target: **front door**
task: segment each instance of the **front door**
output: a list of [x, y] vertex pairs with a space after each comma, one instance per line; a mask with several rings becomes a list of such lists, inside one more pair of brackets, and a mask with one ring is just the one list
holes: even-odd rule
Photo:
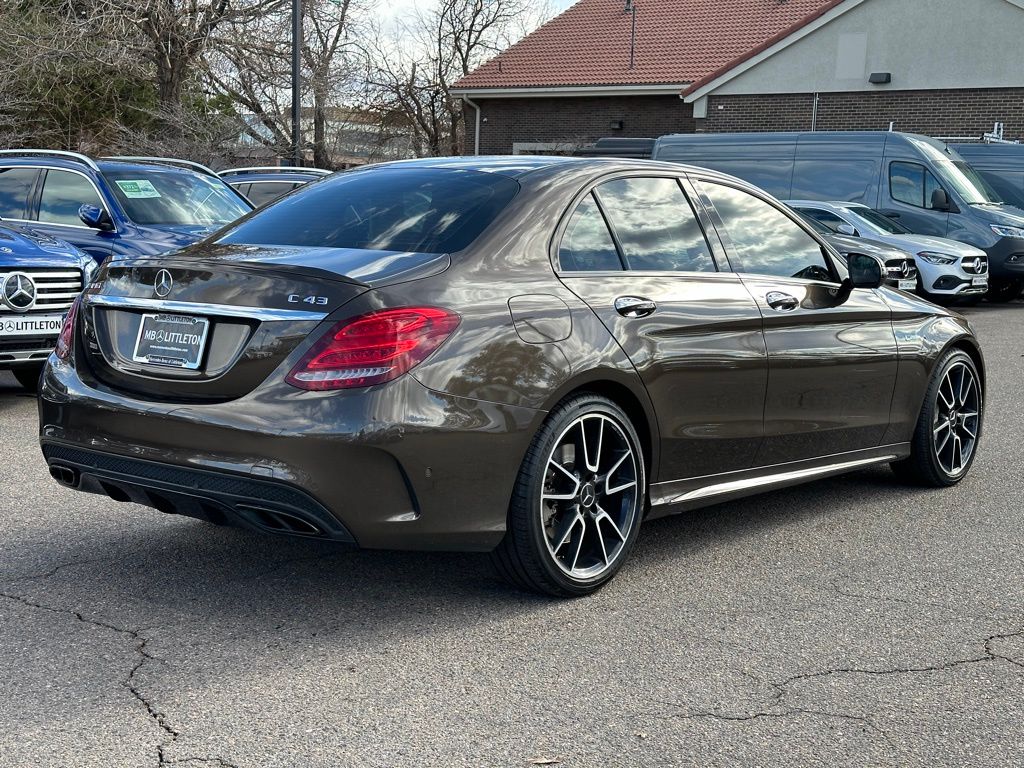
[[737, 274], [718, 270], [717, 261], [725, 258], [718, 241], [705, 235], [710, 223], [702, 209], [698, 215], [690, 203], [680, 178], [648, 175], [617, 178], [598, 185], [580, 200], [564, 228], [559, 247], [559, 273], [564, 284], [592, 308], [631, 360], [646, 387], [656, 411], [661, 441], [660, 472], [651, 482], [663, 482], [749, 468], [761, 442], [767, 361], [759, 310]]
[[762, 313], [769, 364], [764, 440], [756, 461], [760, 467], [878, 447], [887, 428], [898, 366], [898, 353], [888, 305], [877, 290], [856, 289], [841, 304], [837, 300], [840, 278], [839, 268], [826, 249], [796, 217], [766, 199], [723, 182], [702, 180], [699, 187], [713, 205], [715, 223], [728, 250], [730, 259]]
[[109, 211], [98, 190], [91, 180], [81, 172], [59, 169], [46, 169], [43, 173], [36, 206], [36, 217], [39, 228], [52, 236], [69, 242], [88, 253], [99, 262], [111, 254], [112, 240], [116, 235], [86, 226], [79, 217], [78, 210], [84, 204], [95, 205]]
[[942, 189], [942, 185], [931, 171], [921, 163], [898, 160], [886, 160], [883, 166], [889, 178], [883, 179], [881, 212], [893, 216], [895, 220], [914, 233], [945, 237], [949, 230], [949, 212], [933, 209], [932, 204], [932, 195], [936, 189]]

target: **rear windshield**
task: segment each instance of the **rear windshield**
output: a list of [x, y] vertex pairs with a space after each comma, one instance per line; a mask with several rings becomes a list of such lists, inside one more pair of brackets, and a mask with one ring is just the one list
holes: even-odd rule
[[454, 169], [382, 167], [345, 173], [309, 186], [260, 210], [230, 230], [218, 242], [239, 244], [343, 248], [407, 252], [448, 253], [463, 250], [484, 231], [518, 191], [519, 184], [508, 177], [475, 171]]
[[137, 224], [144, 226], [224, 226], [252, 210], [223, 180], [187, 171], [134, 169], [105, 169], [103, 174], [128, 217]]

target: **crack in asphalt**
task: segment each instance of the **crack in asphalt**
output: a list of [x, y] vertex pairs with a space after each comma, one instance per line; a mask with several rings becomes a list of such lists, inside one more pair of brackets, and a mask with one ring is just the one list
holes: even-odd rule
[[92, 564], [103, 562], [109, 562], [112, 558], [95, 558], [95, 559], [71, 561], [57, 565], [44, 572], [19, 576], [6, 576], [0, 577], [0, 581], [7, 583], [16, 583], [26, 581], [39, 580], [52, 577], [59, 571], [72, 566]]
[[[147, 650], [148, 639], [143, 634], [148, 628], [134, 629], [116, 626], [101, 620], [88, 617], [77, 611], [58, 608], [35, 602], [21, 595], [0, 591], [0, 597], [6, 598], [23, 606], [60, 615], [73, 617], [78, 621], [130, 638], [134, 644], [134, 650], [138, 658], [126, 677], [121, 683], [144, 708], [150, 717], [165, 735], [156, 748], [159, 765], [194, 762], [211, 763], [227, 768], [237, 768], [237, 766], [218, 757], [208, 758], [197, 758], [193, 757], [174, 760], [167, 759], [165, 749], [181, 735], [168, 721], [166, 714], [155, 707], [135, 683], [135, 676], [146, 663], [153, 661], [164, 663], [164, 660], [154, 655]], [[54, 572], [65, 566], [58, 566]]]

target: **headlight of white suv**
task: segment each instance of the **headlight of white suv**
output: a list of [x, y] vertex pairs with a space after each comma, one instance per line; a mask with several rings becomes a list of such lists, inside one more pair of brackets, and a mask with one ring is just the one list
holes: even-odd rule
[[992, 231], [999, 236], [1004, 237], [1024, 239], [1024, 228], [1010, 226], [994, 225], [990, 225]]
[[917, 256], [932, 264], [941, 265], [949, 265], [954, 263], [957, 261], [957, 257], [939, 253], [923, 251], [917, 254]]

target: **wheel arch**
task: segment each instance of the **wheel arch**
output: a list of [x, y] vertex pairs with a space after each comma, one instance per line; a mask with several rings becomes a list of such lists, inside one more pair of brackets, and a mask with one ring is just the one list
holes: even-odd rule
[[984, 358], [983, 354], [979, 345], [974, 337], [966, 335], [962, 335], [950, 341], [943, 350], [941, 355], [936, 358], [940, 360], [950, 351], [958, 349], [963, 351], [972, 359], [976, 366], [981, 377], [982, 390], [987, 392], [987, 377]]
[[575, 377], [554, 391], [544, 406], [544, 410], [551, 412], [560, 402], [583, 393], [591, 393], [607, 398], [623, 409], [631, 421], [641, 441], [641, 447], [647, 466], [649, 482], [655, 475], [660, 457], [660, 438], [655, 411], [646, 390], [639, 381], [617, 370], [598, 370]]

